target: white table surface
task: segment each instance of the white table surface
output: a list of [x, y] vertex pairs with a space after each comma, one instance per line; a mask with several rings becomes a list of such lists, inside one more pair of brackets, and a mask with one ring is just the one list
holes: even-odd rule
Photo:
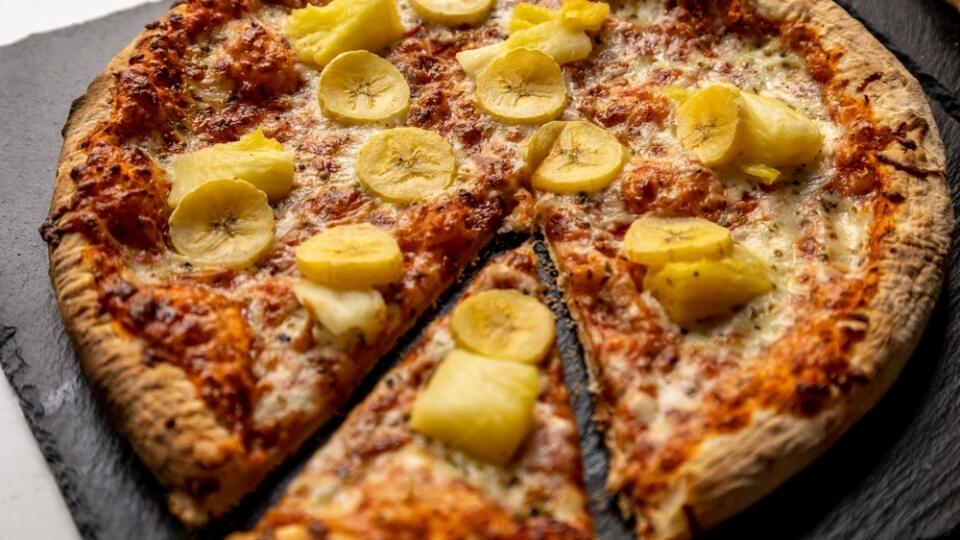
[[[79, 536], [51, 473], [27, 425], [15, 396], [6, 378], [0, 374], [0, 540], [77, 540]], [[141, 0], [0, 0], [4, 16], [0, 18], [0, 46], [13, 43], [31, 34], [55, 29], [91, 20], [116, 11], [145, 3]]]

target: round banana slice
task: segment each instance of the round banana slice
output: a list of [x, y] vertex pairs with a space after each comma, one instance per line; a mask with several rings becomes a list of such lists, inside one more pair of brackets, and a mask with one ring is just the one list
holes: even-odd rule
[[456, 161], [452, 147], [438, 134], [418, 128], [407, 127], [387, 130], [374, 135], [359, 151], [356, 169], [358, 179], [365, 188], [383, 198], [393, 202], [412, 202], [427, 197], [443, 190], [452, 183], [456, 170]]
[[273, 212], [264, 193], [245, 181], [224, 179], [207, 182], [187, 193], [180, 201], [169, 220], [170, 238], [176, 250], [195, 265], [240, 268], [253, 264], [271, 247], [274, 237], [275, 225]]
[[555, 341], [555, 324], [552, 312], [538, 300], [515, 290], [492, 290], [479, 293], [466, 299], [453, 312], [450, 328], [455, 342], [465, 349], [484, 356], [528, 363], [538, 363], [547, 353]]
[[646, 216], [635, 221], [628, 230], [624, 242], [625, 251], [628, 259], [634, 263], [648, 265], [660, 265], [670, 263], [722, 258], [732, 253], [734, 247], [730, 231], [723, 227], [701, 218], [669, 218]]
[[533, 177], [533, 185], [537, 188], [560, 193], [593, 192], [606, 188], [621, 171], [626, 159], [626, 151], [614, 135], [588, 122], [577, 121], [566, 124], [553, 144], [548, 154], [535, 171]]
[[396, 241], [392, 235], [370, 224], [354, 224], [334, 227], [321, 232], [300, 245], [296, 252], [298, 268], [305, 277], [321, 285], [336, 289], [356, 289], [397, 282], [403, 276], [403, 256]]
[[549, 154], [554, 144], [562, 131], [571, 122], [563, 121], [552, 121], [543, 125], [535, 131], [528, 141], [526, 147], [525, 159], [528, 167], [532, 170], [535, 170]]
[[346, 124], [376, 122], [387, 122], [404, 116], [409, 109], [410, 89], [402, 74], [390, 62], [368, 51], [358, 50], [340, 54], [325, 67], [319, 79], [319, 101], [324, 113], [339, 122]]
[[557, 117], [562, 113], [567, 101], [567, 94], [564, 77], [558, 64], [548, 55], [538, 50], [523, 48], [519, 48], [510, 51], [495, 60], [476, 77], [476, 93], [479, 104], [489, 114], [500, 121], [529, 124], [540, 123]]
[[494, 0], [411, 0], [412, 6], [420, 17], [430, 22], [453, 25], [478, 23], [484, 20], [489, 16]]
[[743, 99], [737, 89], [724, 86], [711, 86], [695, 92], [677, 109], [677, 135], [682, 145], [688, 150], [692, 152], [707, 166], [721, 165], [731, 161], [742, 151], [744, 134], [743, 123]]

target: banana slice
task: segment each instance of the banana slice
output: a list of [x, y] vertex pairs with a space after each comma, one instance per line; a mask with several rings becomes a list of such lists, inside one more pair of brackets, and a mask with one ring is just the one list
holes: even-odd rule
[[361, 50], [343, 53], [334, 58], [324, 69], [319, 80], [319, 102], [324, 112], [339, 122], [346, 124], [370, 122], [389, 122], [405, 115], [409, 109], [410, 89], [402, 74], [388, 61], [370, 52]]
[[732, 161], [742, 150], [744, 141], [743, 114], [744, 104], [738, 90], [727, 86], [711, 86], [693, 93], [677, 110], [677, 135], [683, 147], [694, 153], [707, 166], [721, 165]]
[[669, 218], [646, 216], [635, 221], [628, 230], [624, 240], [625, 251], [628, 259], [634, 263], [648, 265], [660, 265], [672, 262], [722, 258], [732, 253], [734, 247], [730, 231], [723, 227], [701, 218]]
[[337, 290], [322, 286], [302, 278], [292, 286], [294, 293], [299, 302], [310, 311], [319, 323], [336, 336], [342, 336], [351, 331], [358, 330], [362, 332], [366, 341], [371, 342], [383, 328], [386, 318], [386, 305], [380, 292], [375, 289]]
[[174, 160], [172, 167], [173, 182], [168, 200], [171, 206], [176, 206], [188, 192], [205, 182], [227, 178], [234, 178], [248, 182], [265, 193], [272, 200], [278, 200], [289, 194], [294, 178], [294, 155], [286, 150], [280, 142], [266, 137], [260, 128], [235, 142], [215, 145], [198, 151], [182, 155]]
[[541, 123], [556, 117], [562, 113], [567, 101], [567, 94], [564, 77], [558, 64], [548, 55], [538, 50], [519, 48], [511, 51], [496, 59], [476, 77], [476, 93], [480, 106], [489, 114], [502, 122], [531, 123]]
[[525, 160], [527, 165], [530, 170], [535, 170], [549, 154], [560, 134], [563, 130], [570, 122], [564, 121], [551, 121], [538, 128], [530, 138], [527, 143], [526, 147]]
[[533, 185], [537, 188], [560, 193], [593, 192], [606, 188], [621, 171], [626, 159], [626, 151], [614, 135], [588, 122], [577, 121], [568, 123], [562, 130], [547, 155], [535, 171], [533, 177]]
[[284, 31], [300, 61], [321, 67], [343, 52], [362, 49], [374, 51], [380, 50], [403, 36], [404, 30], [394, 0], [334, 0], [323, 6], [308, 5], [304, 8], [293, 10], [288, 19]]
[[193, 264], [203, 266], [220, 266], [240, 268], [253, 264], [271, 247], [274, 237], [275, 225], [273, 213], [265, 194], [245, 181], [223, 179], [206, 182], [185, 195], [171, 215], [169, 222], [170, 237], [175, 249]]
[[453, 25], [466, 24], [473, 24], [483, 21], [489, 16], [494, 0], [411, 0], [411, 5], [420, 17], [430, 22]]
[[411, 202], [428, 197], [445, 189], [452, 181], [456, 172], [456, 160], [451, 146], [438, 134], [418, 128], [407, 127], [387, 130], [373, 135], [359, 151], [356, 169], [358, 179], [365, 188], [383, 198], [393, 202]]
[[393, 236], [370, 224], [354, 224], [334, 227], [317, 234], [299, 246], [296, 252], [298, 267], [305, 277], [321, 285], [342, 290], [364, 288], [396, 282], [403, 276], [403, 256]]
[[745, 91], [740, 91], [744, 108], [744, 122], [746, 127], [743, 148], [743, 160], [748, 163], [761, 163], [769, 167], [792, 167], [815, 160], [823, 145], [823, 137], [816, 124], [779, 99], [761, 96]]
[[559, 20], [554, 20], [514, 32], [507, 40], [476, 49], [458, 52], [456, 58], [466, 73], [472, 77], [476, 76], [501, 55], [518, 48], [526, 48], [539, 50], [549, 55], [559, 64], [580, 60], [589, 56], [593, 44], [589, 36], [581, 30], [569, 27]]
[[466, 299], [453, 312], [450, 329], [454, 339], [461, 347], [481, 355], [528, 363], [538, 363], [547, 353], [555, 341], [555, 324], [552, 312], [538, 300], [515, 290], [492, 290], [479, 293]]

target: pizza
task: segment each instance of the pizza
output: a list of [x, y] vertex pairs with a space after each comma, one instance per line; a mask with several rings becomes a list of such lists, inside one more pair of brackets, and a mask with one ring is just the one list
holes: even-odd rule
[[[583, 489], [578, 435], [563, 379], [562, 363], [553, 341], [553, 319], [548, 309], [540, 303], [536, 256], [528, 244], [498, 257], [481, 270], [451, 313], [431, 323], [415, 349], [379, 383], [293, 481], [280, 502], [263, 518], [255, 531], [233, 535], [231, 539], [344, 537], [353, 538], [592, 538], [592, 523]], [[481, 331], [478, 342], [461, 329], [469, 312], [483, 312], [486, 305], [497, 306], [500, 317], [487, 319], [483, 326], [468, 325]], [[532, 411], [532, 417], [511, 433], [511, 443], [490, 445], [491, 439], [501, 440], [503, 423], [516, 424], [514, 410]], [[510, 354], [498, 342], [491, 343], [491, 324], [530, 351]], [[502, 361], [486, 359], [495, 346], [497, 358], [524, 358], [523, 363], [512, 366]], [[511, 401], [517, 399], [536, 402], [515, 409]], [[476, 370], [464, 369], [460, 363], [480, 367]], [[470, 432], [462, 438], [450, 432]], [[502, 456], [490, 455], [506, 447]]]
[[[342, 408], [376, 363], [422, 320], [491, 239], [503, 235], [541, 235], [583, 349], [595, 411], [610, 463], [607, 487], [643, 538], [684, 538], [696, 535], [756, 501], [821, 454], [885, 393], [914, 349], [939, 293], [952, 224], [942, 143], [919, 84], [865, 29], [829, 0], [654, 0], [517, 2], [512, 0], [190, 0], [179, 3], [119, 54], [72, 107], [51, 208], [43, 227], [54, 290], [85, 371], [119, 430], [165, 489], [171, 512], [189, 526], [202, 526], [232, 508]], [[470, 290], [505, 298], [470, 302], [431, 324], [418, 348], [360, 405], [258, 528], [254, 538], [383, 537], [390, 529], [436, 537], [473, 529], [473, 511], [490, 519], [489, 537], [590, 537], [570, 413], [529, 253], [523, 248], [485, 269]], [[515, 407], [497, 423], [462, 411], [478, 404]], [[484, 394], [457, 379], [470, 375], [499, 386]], [[457, 493], [451, 500], [427, 491], [427, 485]]]

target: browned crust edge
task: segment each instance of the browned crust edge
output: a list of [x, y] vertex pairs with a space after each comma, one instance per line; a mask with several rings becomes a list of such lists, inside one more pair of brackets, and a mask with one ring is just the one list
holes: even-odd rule
[[[101, 309], [94, 279], [95, 265], [86, 254], [91, 243], [80, 233], [68, 233], [49, 251], [51, 280], [67, 328], [78, 350], [81, 363], [93, 387], [121, 432], [126, 436], [137, 454], [168, 491], [168, 503], [172, 512], [189, 526], [202, 526], [210, 519], [226, 512], [248, 493], [283, 456], [270, 454], [265, 462], [253, 463], [233, 434], [218, 422], [213, 412], [200, 397], [195, 386], [181, 369], [167, 364], [151, 366], [146, 362], [143, 343], [125, 332], [115, 320]], [[51, 213], [68, 204], [76, 190], [70, 171], [85, 161], [86, 153], [80, 146], [110, 114], [115, 72], [126, 67], [138, 43], [155, 31], [145, 30], [111, 61], [90, 85], [85, 95], [75, 101], [63, 131], [64, 141], [57, 170]], [[206, 493], [201, 498], [191, 494], [199, 491]], [[175, 6], [164, 18], [180, 9]]]
[[[863, 340], [854, 350], [849, 361], [870, 378], [868, 384], [856, 386], [833, 407], [812, 418], [807, 419], [760, 410], [749, 425], [736, 433], [709, 438], [683, 467], [668, 497], [649, 514], [656, 531], [650, 538], [687, 538], [728, 518], [756, 502], [816, 459], [881, 398], [898, 376], [919, 341], [940, 293], [954, 220], [947, 183], [944, 149], [934, 118], [919, 83], [870, 32], [830, 0], [754, 0], [760, 14], [777, 20], [794, 19], [820, 29], [825, 48], [839, 47], [846, 52], [837, 66], [837, 76], [850, 81], [849, 89], [856, 96], [869, 96], [877, 121], [896, 130], [902, 127], [907, 141], [916, 145], [914, 151], [896, 141], [878, 153], [885, 178], [885, 189], [902, 194], [905, 200], [896, 208], [893, 233], [881, 239], [879, 287], [867, 310], [869, 326]], [[878, 72], [882, 77], [870, 83]]]

